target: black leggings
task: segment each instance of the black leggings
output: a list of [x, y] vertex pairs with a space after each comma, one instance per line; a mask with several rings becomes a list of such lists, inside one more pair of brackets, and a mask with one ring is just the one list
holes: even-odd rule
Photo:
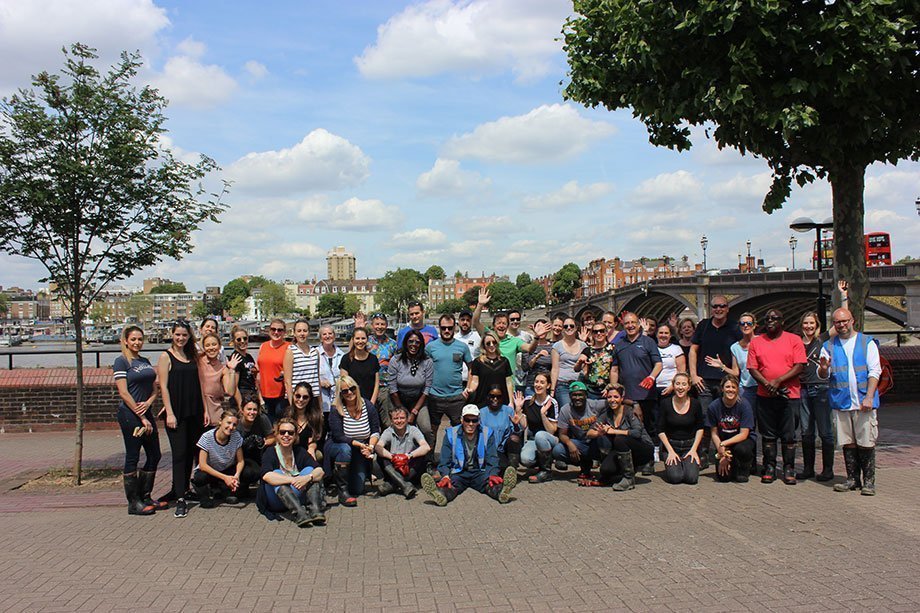
[[738, 474], [749, 475], [755, 455], [755, 440], [749, 438], [731, 446], [729, 449], [732, 455], [732, 460], [729, 475], [720, 475], [717, 470], [715, 476], [718, 481], [728, 481], [737, 479]]
[[189, 487], [189, 481], [192, 469], [195, 463], [195, 455], [197, 451], [197, 443], [203, 430], [202, 417], [185, 417], [177, 419], [176, 429], [167, 428], [167, 433], [172, 455], [172, 486], [174, 495], [180, 498], [184, 496]]
[[124, 440], [125, 452], [124, 474], [128, 475], [133, 474], [137, 471], [141, 451], [143, 447], [146, 458], [143, 470], [149, 472], [155, 472], [161, 457], [157, 425], [149, 410], [146, 415], [152, 426], [152, 432], [138, 438], [133, 435], [135, 428], [142, 426], [141, 419], [125, 405], [121, 405], [118, 410], [117, 417]]
[[632, 454], [634, 468], [645, 465], [654, 458], [654, 446], [640, 439], [623, 435], [612, 435], [608, 437], [612, 447], [600, 464], [601, 481], [610, 482], [622, 475], [615, 454], [628, 452]]

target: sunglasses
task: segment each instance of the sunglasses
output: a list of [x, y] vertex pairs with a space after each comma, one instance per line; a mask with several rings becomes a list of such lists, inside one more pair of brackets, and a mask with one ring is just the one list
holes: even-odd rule
[[464, 418], [461, 420], [465, 423], [469, 423], [472, 424], [480, 422], [478, 418]]
[[834, 321], [833, 324], [836, 325], [841, 325], [849, 323], [852, 320], [848, 319], [845, 319], [847, 320], [842, 320]]
[[484, 345], [488, 347], [489, 346], [495, 346], [498, 344], [494, 341], [488, 341], [484, 342]]
[[488, 396], [489, 400], [499, 400], [499, 402], [502, 398], [502, 396], [500, 395], [490, 395]]
[[572, 324], [567, 324], [563, 325], [564, 330], [565, 329], [575, 329], [576, 327], [576, 325]]
[[721, 309], [722, 308], [726, 308], [729, 306], [726, 304], [712, 304], [711, 307], [713, 308], [717, 308]]
[[508, 321], [513, 322], [520, 322], [521, 320], [521, 318], [515, 318], [513, 317], [508, 319], [510, 320]]
[[285, 332], [285, 328], [271, 327], [269, 328], [270, 332], [282, 333]]
[[593, 333], [598, 334], [606, 334], [606, 328], [601, 328], [603, 329], [597, 329], [593, 330]]
[[248, 341], [248, 337], [241, 337], [234, 339], [236, 343], [237, 342], [244, 342]]
[[407, 345], [420, 345], [421, 343], [422, 342], [417, 339], [408, 339], [406, 342]]
[[440, 330], [443, 331], [450, 331], [454, 330], [454, 326], [440, 326]]
[[750, 322], [740, 322], [739, 325], [741, 327], [753, 327], [754, 325], [754, 323]]
[[294, 399], [299, 400], [310, 400], [312, 397], [308, 394], [294, 394]]
[[778, 316], [768, 316], [764, 319], [767, 321], [782, 321], [782, 318]]
[[351, 387], [347, 387], [342, 389], [342, 393], [355, 393], [357, 389], [357, 388], [353, 386]]
[[296, 434], [294, 430], [280, 430], [279, 432], [279, 436], [293, 436]]

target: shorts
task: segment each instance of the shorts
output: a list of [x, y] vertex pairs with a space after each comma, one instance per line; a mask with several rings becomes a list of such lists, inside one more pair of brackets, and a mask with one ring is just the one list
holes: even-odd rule
[[838, 444], [842, 446], [855, 444], [860, 447], [870, 448], [875, 446], [878, 438], [877, 410], [874, 409], [870, 411], [852, 410], [843, 411], [839, 410], [833, 411]]

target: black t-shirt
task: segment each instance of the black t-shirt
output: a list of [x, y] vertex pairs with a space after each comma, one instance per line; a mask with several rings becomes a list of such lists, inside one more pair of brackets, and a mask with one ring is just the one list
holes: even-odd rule
[[[523, 410], [527, 421], [527, 427], [530, 434], [545, 430], [541, 413], [542, 405], [537, 404], [531, 396], [525, 402]], [[552, 397], [548, 396], [546, 402], [550, 404], [550, 408], [547, 411], [547, 418], [552, 421], [556, 420], [557, 401]]]
[[827, 380], [818, 377], [817, 372], [818, 365], [822, 347], [824, 343], [829, 339], [829, 335], [822, 333], [814, 338], [808, 345], [805, 345], [805, 351], [807, 359], [804, 369], [800, 377], [801, 385], [827, 385]]
[[724, 365], [732, 365], [731, 346], [743, 337], [737, 322], [733, 320], [728, 320], [719, 328], [712, 325], [711, 319], [700, 320], [692, 338], [692, 344], [699, 345], [697, 357], [697, 374], [704, 379], [720, 381], [724, 374], [719, 368], [708, 366], [705, 360], [706, 356], [719, 356]]
[[506, 358], [501, 357], [494, 363], [485, 362], [480, 359], [473, 360], [470, 370], [471, 375], [477, 376], [479, 382], [473, 398], [469, 401], [479, 407], [487, 406], [487, 398], [489, 390], [492, 385], [499, 385], [502, 390], [502, 405], [511, 404], [508, 396], [506, 378], [513, 376], [510, 364]]
[[658, 431], [667, 435], [670, 440], [691, 440], [696, 436], [696, 432], [704, 427], [704, 419], [702, 410], [698, 399], [694, 398], [690, 399], [690, 406], [686, 414], [679, 414], [674, 410], [673, 397], [665, 397], [660, 401], [658, 421]]
[[[278, 454], [275, 449], [275, 445], [267, 448], [263, 451], [261, 458], [262, 475], [272, 472], [281, 468], [281, 464], [278, 458]], [[318, 467], [318, 462], [301, 448], [293, 447], [294, 461], [298, 470], [302, 472], [304, 468], [309, 467], [314, 468]]]
[[255, 376], [253, 372], [256, 367], [255, 361], [250, 353], [243, 354], [235, 350], [232, 355], [236, 355], [240, 357], [241, 361], [237, 366], [235, 370], [238, 375], [238, 388], [240, 392], [245, 392], [256, 393]]
[[362, 397], [369, 400], [373, 394], [375, 383], [375, 378], [379, 370], [379, 362], [377, 357], [373, 354], [369, 353], [367, 358], [363, 360], [352, 359], [348, 353], [342, 357], [340, 364], [340, 369], [345, 370], [358, 384]]
[[[272, 424], [266, 415], [259, 413], [251, 427], [247, 431], [244, 421], [240, 419], [238, 429], [244, 440], [251, 435], [257, 435], [266, 438], [273, 434]], [[244, 444], [243, 450], [245, 459], [252, 459], [258, 462], [261, 458], [262, 450], [258, 449], [252, 448]]]

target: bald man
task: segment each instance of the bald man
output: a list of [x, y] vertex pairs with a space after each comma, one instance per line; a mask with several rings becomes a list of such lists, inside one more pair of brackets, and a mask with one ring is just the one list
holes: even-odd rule
[[833, 410], [837, 439], [843, 449], [847, 477], [846, 482], [835, 484], [834, 490], [840, 492], [859, 490], [862, 495], [875, 496], [875, 450], [878, 434], [877, 411], [879, 400], [877, 385], [882, 371], [877, 343], [872, 338], [854, 330], [852, 313], [847, 309], [841, 308], [834, 311], [832, 321], [837, 335], [823, 344], [818, 370], [819, 377], [828, 379], [830, 405]]

